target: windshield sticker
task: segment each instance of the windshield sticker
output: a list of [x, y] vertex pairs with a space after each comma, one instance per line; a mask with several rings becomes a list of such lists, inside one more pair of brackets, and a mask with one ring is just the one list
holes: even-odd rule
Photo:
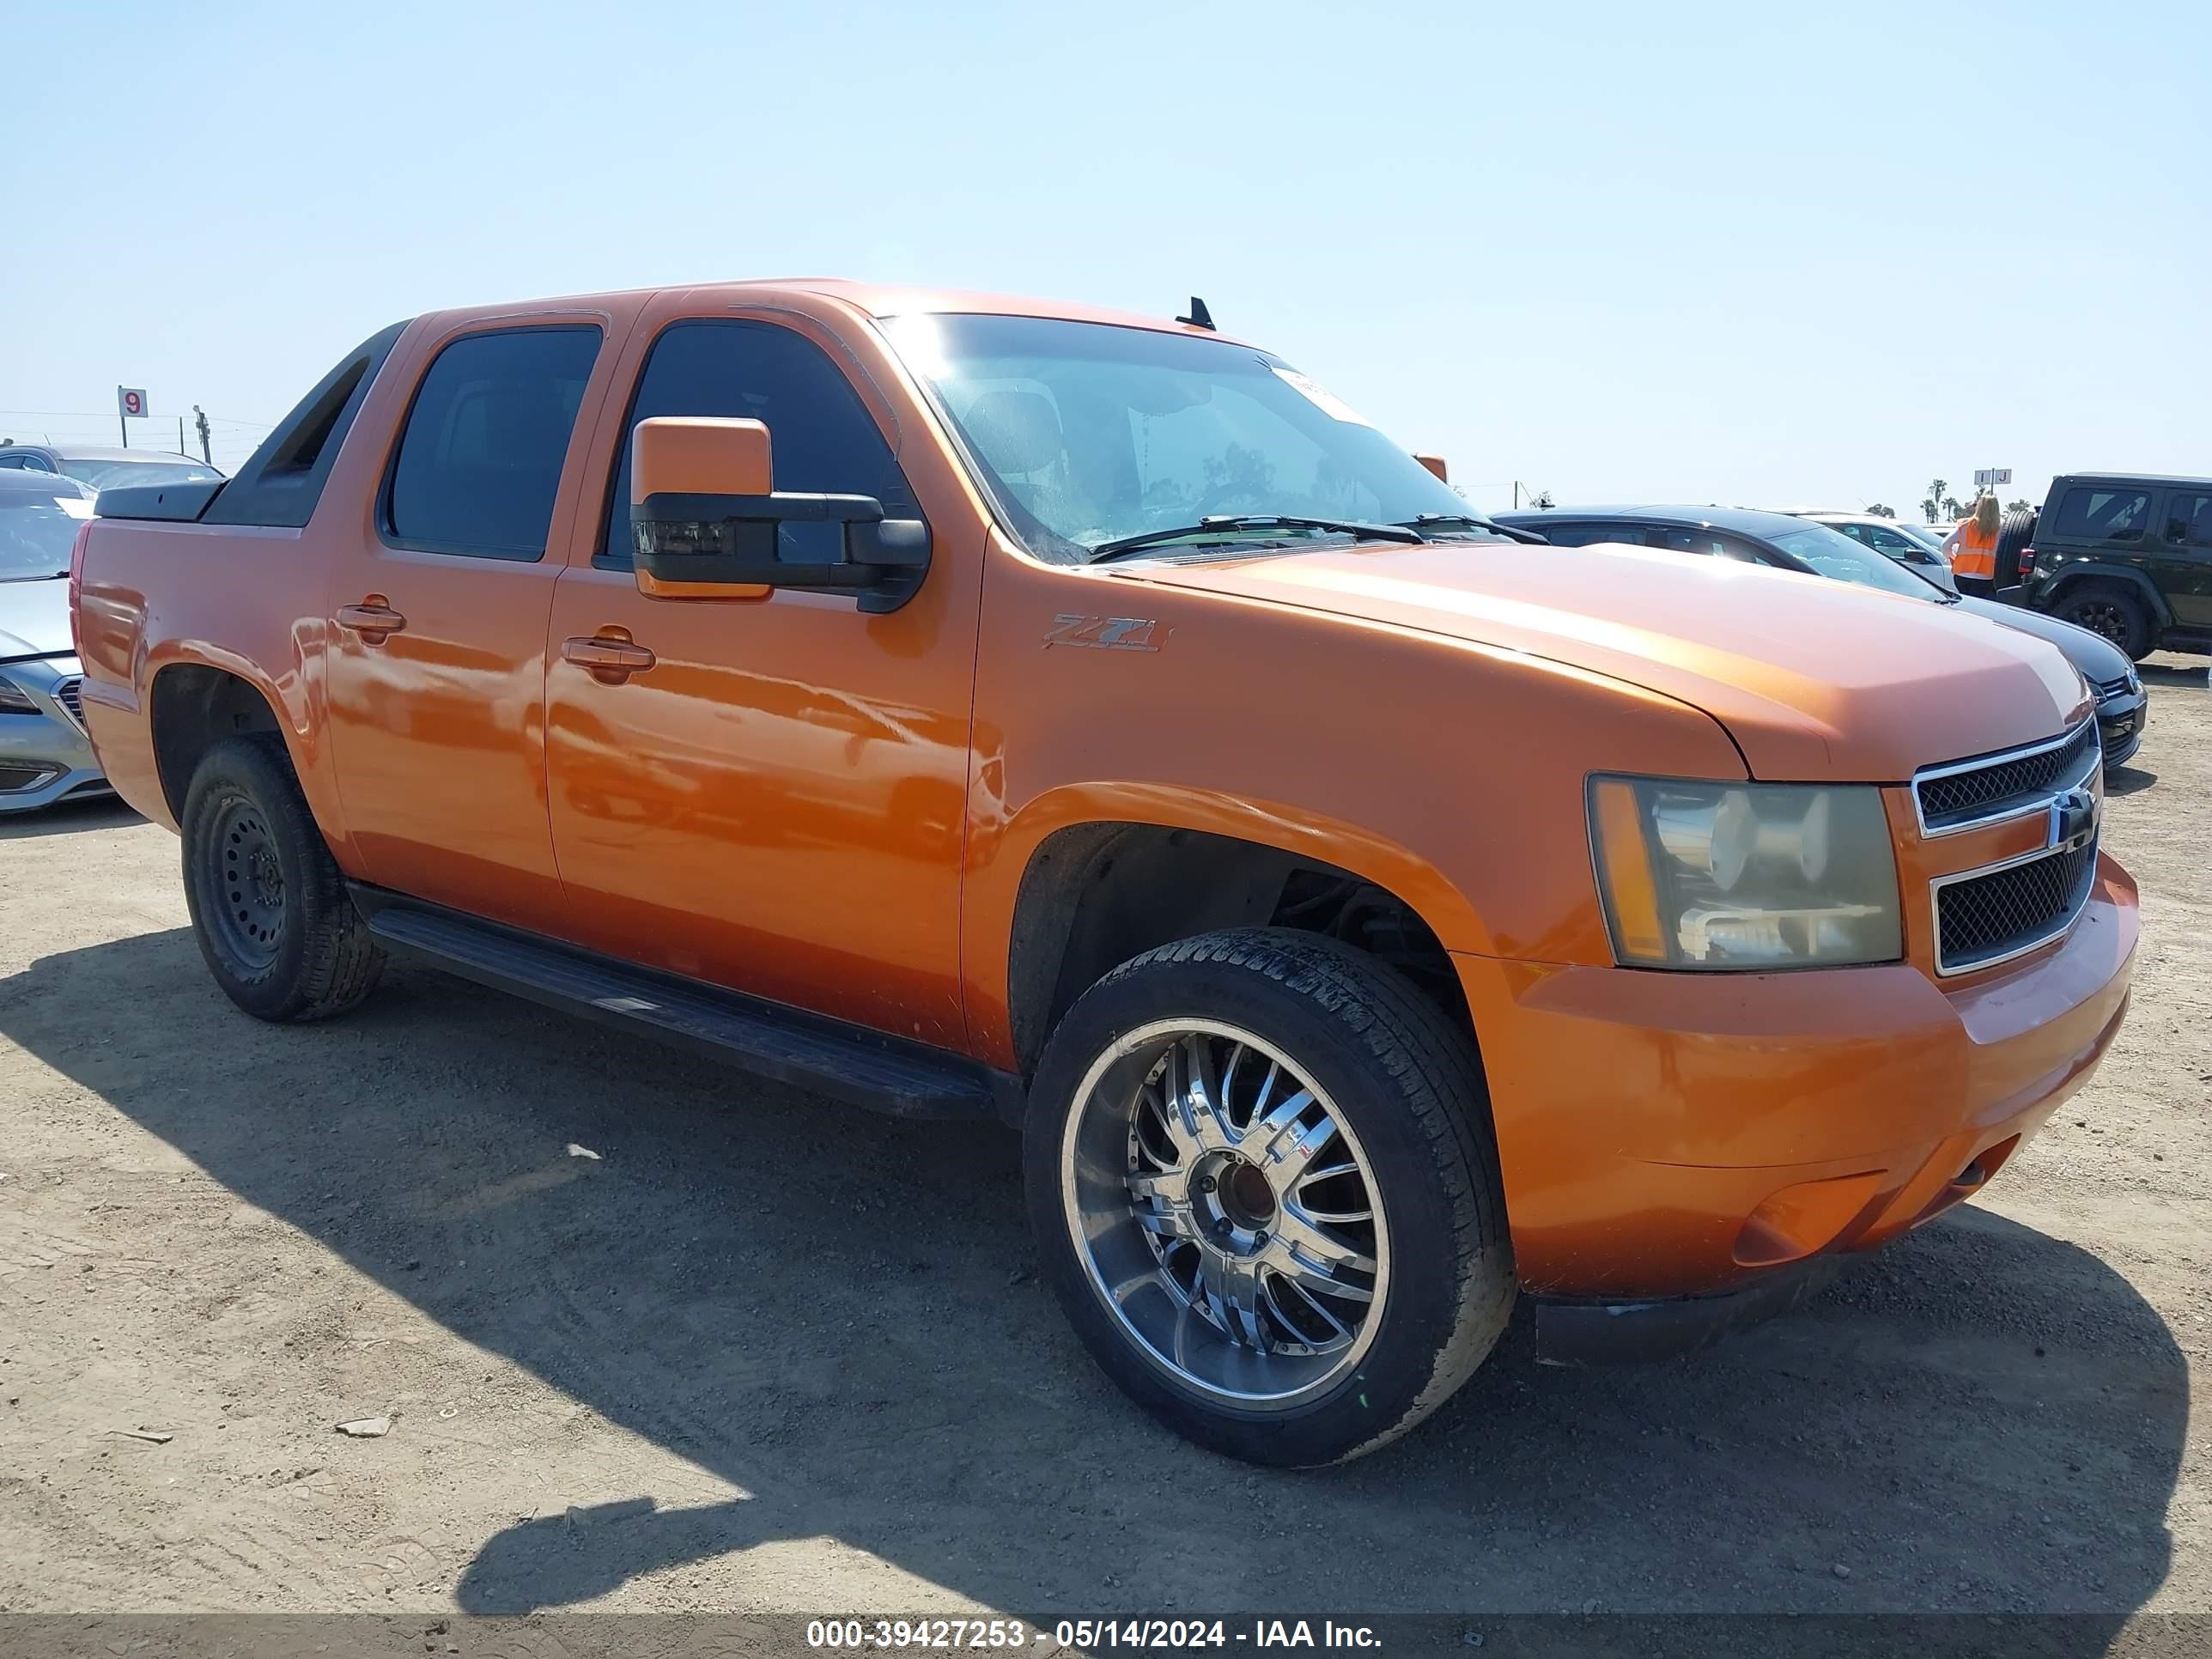
[[1372, 424], [1355, 410], [1306, 376], [1295, 370], [1275, 365], [1273, 372], [1298, 392], [1325, 413], [1339, 422], [1365, 426]]

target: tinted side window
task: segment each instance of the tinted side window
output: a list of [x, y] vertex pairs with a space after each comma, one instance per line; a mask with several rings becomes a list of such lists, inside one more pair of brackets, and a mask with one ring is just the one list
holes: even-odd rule
[[[608, 500], [605, 529], [594, 562], [607, 568], [629, 568], [633, 550], [629, 525], [630, 447], [627, 436], [641, 419], [665, 416], [707, 416], [761, 420], [769, 429], [774, 487], [777, 491], [866, 495], [881, 500], [890, 518], [919, 518], [921, 510], [882, 433], [842, 370], [812, 342], [787, 328], [738, 319], [673, 324], [657, 338], [649, 354], [627, 414]], [[827, 523], [789, 523], [780, 529], [778, 556], [789, 560], [833, 560], [842, 556], [842, 526]]]
[[1655, 528], [1652, 538], [1654, 544], [1662, 545], [1669, 550], [1710, 556], [1721, 553], [1723, 545], [1722, 538], [1711, 532], [1695, 528]]
[[2212, 494], [2176, 492], [2170, 497], [2166, 512], [2165, 539], [2170, 543], [2212, 547]]
[[2151, 500], [2148, 492], [2098, 486], [2078, 486], [2069, 489], [2061, 501], [2056, 528], [2059, 537], [2102, 540], [2134, 540], [2141, 538], [2148, 524]]
[[387, 486], [386, 531], [395, 544], [428, 550], [533, 561], [543, 557], [561, 472], [601, 336], [596, 326], [504, 330], [455, 339], [438, 355], [416, 392]]
[[1565, 546], [1585, 546], [1605, 543], [1644, 545], [1647, 539], [1642, 527], [1626, 524], [1553, 524], [1545, 523], [1532, 526], [1553, 544]]

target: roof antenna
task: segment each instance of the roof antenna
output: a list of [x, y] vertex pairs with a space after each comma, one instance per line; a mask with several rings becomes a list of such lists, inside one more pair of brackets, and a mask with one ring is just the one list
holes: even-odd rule
[[1190, 314], [1178, 316], [1175, 319], [1177, 322], [1214, 331], [1215, 325], [1205, 301], [1194, 295], [1190, 301]]

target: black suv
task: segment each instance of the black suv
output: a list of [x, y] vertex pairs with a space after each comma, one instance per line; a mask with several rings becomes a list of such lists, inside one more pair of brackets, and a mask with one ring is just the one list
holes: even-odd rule
[[2002, 596], [2103, 635], [2137, 662], [2157, 648], [2212, 654], [2212, 479], [2100, 473], [2063, 476], [2054, 479], [2028, 549], [2023, 550], [2024, 586]]

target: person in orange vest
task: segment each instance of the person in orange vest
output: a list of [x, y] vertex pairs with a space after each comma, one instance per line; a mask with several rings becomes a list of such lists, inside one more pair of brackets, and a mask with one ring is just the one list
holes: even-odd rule
[[1996, 550], [2002, 518], [1999, 503], [1993, 495], [1984, 494], [1978, 499], [1969, 519], [1959, 527], [1956, 549], [1952, 556], [1952, 572], [1960, 592], [1983, 597], [1993, 597], [1996, 586]]

